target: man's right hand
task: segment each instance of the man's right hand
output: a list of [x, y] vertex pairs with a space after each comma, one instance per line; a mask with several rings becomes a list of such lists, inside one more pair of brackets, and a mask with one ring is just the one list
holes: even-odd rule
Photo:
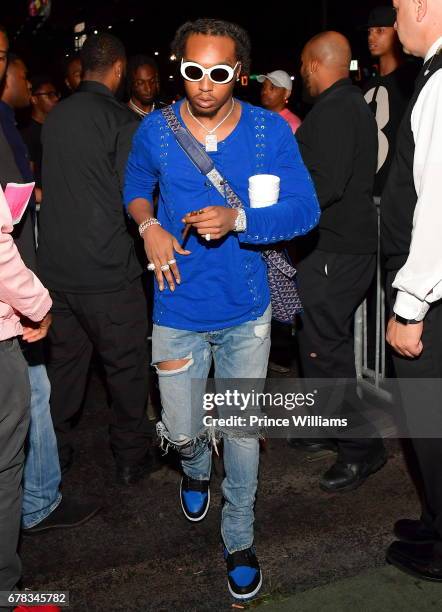
[[[181, 279], [175, 257], [175, 253], [182, 255], [188, 255], [192, 252], [183, 249], [175, 237], [164, 229], [159, 225], [151, 225], [143, 232], [144, 247], [149, 263], [155, 265], [155, 274], [160, 291], [164, 291], [164, 279], [165, 277], [171, 291], [175, 291], [175, 282], [180, 285]], [[168, 265], [169, 269], [163, 271], [160, 267]]]
[[49, 312], [39, 323], [35, 323], [27, 319], [23, 318], [22, 320], [23, 334], [22, 339], [29, 343], [33, 343], [43, 339], [46, 337], [50, 326], [52, 323], [52, 315]]

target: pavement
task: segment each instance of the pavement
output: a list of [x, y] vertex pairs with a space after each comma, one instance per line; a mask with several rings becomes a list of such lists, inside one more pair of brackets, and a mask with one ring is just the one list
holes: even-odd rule
[[341, 580], [325, 586], [306, 591], [295, 596], [282, 596], [271, 601], [263, 599], [255, 609], [259, 612], [353, 612], [357, 611], [363, 612], [436, 612], [442, 609], [441, 598], [441, 584], [417, 580], [391, 567], [383, 567], [365, 572], [357, 576]]
[[[80, 499], [92, 496], [103, 504], [103, 510], [81, 528], [49, 532], [22, 539], [20, 552], [23, 563], [23, 586], [40, 590], [69, 590], [73, 612], [201, 612], [256, 608], [265, 612], [326, 612], [442, 611], [442, 586], [421, 583], [385, 565], [385, 550], [392, 540], [392, 526], [398, 518], [419, 516], [419, 504], [397, 441], [388, 441], [389, 460], [386, 466], [355, 491], [344, 494], [327, 494], [318, 488], [319, 477], [335, 459], [332, 453], [313, 455], [289, 447], [285, 440], [272, 439], [262, 444], [260, 481], [256, 507], [256, 547], [264, 575], [262, 594], [256, 601], [245, 605], [235, 603], [228, 592], [219, 530], [221, 502], [220, 486], [223, 470], [221, 459], [214, 459], [211, 508], [204, 522], [196, 525], [188, 523], [180, 510], [178, 494], [180, 475], [171, 456], [166, 457], [162, 468], [130, 488], [116, 485], [114, 463], [109, 447], [107, 432], [109, 413], [105, 388], [99, 376], [95, 373], [91, 379], [82, 417], [77, 427], [75, 461], [63, 484], [63, 495]], [[272, 358], [278, 360], [277, 349]]]

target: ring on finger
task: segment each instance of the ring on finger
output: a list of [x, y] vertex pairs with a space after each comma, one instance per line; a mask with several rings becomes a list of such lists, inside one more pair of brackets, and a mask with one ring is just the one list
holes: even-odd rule
[[155, 264], [153, 263], [149, 263], [147, 266], [147, 270], [150, 271], [154, 271], [155, 269]]
[[176, 264], [176, 259], [171, 259], [170, 260], [169, 259], [167, 263], [168, 265], [172, 265]]
[[170, 268], [169, 264], [166, 264], [162, 265], [160, 269], [164, 272], [164, 271], [168, 271]]
[[211, 234], [209, 233], [207, 234], [205, 234], [205, 239], [206, 241], [210, 241], [211, 239]]

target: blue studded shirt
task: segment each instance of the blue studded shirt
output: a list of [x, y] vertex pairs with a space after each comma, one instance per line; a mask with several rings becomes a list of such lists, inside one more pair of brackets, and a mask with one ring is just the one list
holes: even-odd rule
[[[185, 246], [192, 254], [187, 256], [175, 255], [183, 281], [172, 293], [167, 286], [162, 293], [155, 285], [153, 320], [158, 325], [193, 331], [215, 331], [259, 318], [269, 305], [270, 297], [265, 264], [261, 252], [264, 247], [305, 234], [319, 223], [320, 210], [312, 180], [302, 161], [296, 141], [287, 123], [279, 115], [237, 100], [242, 108], [241, 118], [232, 133], [218, 144], [218, 151], [210, 154], [216, 166], [243, 202], [246, 211], [247, 229], [241, 233], [232, 233], [220, 240], [207, 242], [191, 232]], [[159, 186], [158, 218], [164, 228], [180, 241], [183, 228], [182, 218], [187, 212], [212, 205], [227, 206], [226, 202], [207, 178], [200, 173], [179, 146], [160, 111], [154, 111], [143, 120], [134, 138], [127, 166], [124, 193], [126, 207], [136, 198], [145, 198], [152, 202], [154, 190]], [[280, 197], [278, 203], [268, 208], [251, 209], [248, 196], [248, 178], [256, 174], [275, 174], [281, 178]], [[181, 102], [174, 108], [181, 122], [180, 110]]]

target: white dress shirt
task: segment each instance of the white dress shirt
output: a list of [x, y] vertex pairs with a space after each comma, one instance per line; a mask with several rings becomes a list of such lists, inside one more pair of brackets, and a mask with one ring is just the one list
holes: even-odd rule
[[[418, 200], [415, 208], [409, 256], [405, 264], [399, 271], [393, 284], [398, 291], [394, 309], [397, 314], [407, 319], [423, 320], [431, 304], [442, 298], [442, 68], [430, 76], [419, 96], [412, 112], [411, 124], [415, 145], [413, 169], [414, 183]], [[437, 53], [442, 44], [442, 36], [431, 47], [425, 58], [425, 62]]]

